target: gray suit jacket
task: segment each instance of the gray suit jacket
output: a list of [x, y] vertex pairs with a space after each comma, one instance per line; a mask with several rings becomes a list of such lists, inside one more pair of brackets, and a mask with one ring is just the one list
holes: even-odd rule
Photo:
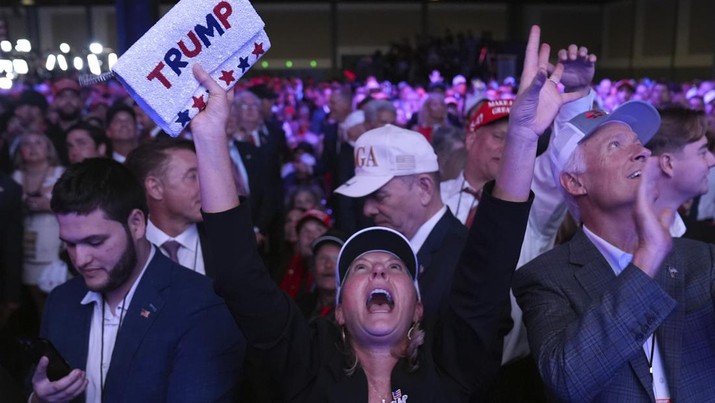
[[658, 275], [653, 280], [631, 263], [617, 278], [605, 259], [580, 229], [571, 241], [537, 258], [516, 272], [513, 291], [523, 312], [531, 349], [552, 398], [559, 401], [588, 402], [637, 402], [654, 400], [647, 359], [642, 346], [649, 335], [655, 332], [663, 359], [671, 398], [675, 402], [715, 402], [715, 246], [687, 239], [675, 239], [672, 251], [666, 258]]

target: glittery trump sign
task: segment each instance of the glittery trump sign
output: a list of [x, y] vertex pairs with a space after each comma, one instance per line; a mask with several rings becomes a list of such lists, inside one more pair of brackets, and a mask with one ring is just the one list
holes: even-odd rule
[[177, 136], [198, 112], [204, 108], [209, 94], [192, 75], [192, 64], [199, 63], [226, 91], [234, 86], [237, 81], [271, 46], [264, 29], [265, 25], [248, 0], [181, 0], [141, 38], [119, 58], [112, 70], [130, 94], [164, 131], [173, 136]]

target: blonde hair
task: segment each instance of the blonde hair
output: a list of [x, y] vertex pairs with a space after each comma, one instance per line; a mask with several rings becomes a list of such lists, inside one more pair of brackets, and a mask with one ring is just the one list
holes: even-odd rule
[[[400, 358], [407, 358], [408, 362], [408, 372], [415, 372], [419, 367], [419, 347], [424, 344], [425, 332], [421, 327], [419, 321], [416, 321], [405, 336], [408, 340], [408, 346], [402, 351], [394, 351], [394, 355]], [[350, 343], [350, 336], [345, 327], [343, 325], [340, 330], [341, 332], [341, 339], [343, 344], [338, 348], [347, 356], [348, 364], [344, 371], [346, 375], [353, 375], [359, 366], [359, 361]]]
[[23, 171], [26, 167], [25, 163], [22, 158], [21, 154], [20, 149], [25, 141], [27, 141], [30, 136], [37, 136], [41, 138], [47, 148], [47, 158], [49, 166], [56, 166], [60, 165], [58, 156], [55, 148], [53, 143], [45, 134], [39, 133], [23, 133], [18, 139], [18, 146], [15, 152], [14, 159], [13, 158], [14, 166], [19, 170]]

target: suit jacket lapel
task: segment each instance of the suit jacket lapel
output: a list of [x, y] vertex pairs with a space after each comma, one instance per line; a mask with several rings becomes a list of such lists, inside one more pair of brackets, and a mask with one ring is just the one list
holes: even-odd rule
[[[92, 318], [94, 310], [94, 303], [83, 305], [78, 303], [77, 312], [73, 315], [69, 315], [64, 319], [66, 322], [66, 329], [81, 329], [72, 338], [73, 340], [65, 347], [70, 350], [66, 353], [65, 359], [71, 364], [73, 368], [79, 368], [86, 371], [87, 358]], [[80, 301], [84, 295], [83, 293], [79, 298]], [[85, 288], [85, 293], [88, 291]]]
[[141, 344], [145, 335], [160, 314], [165, 302], [160, 293], [169, 285], [171, 275], [170, 271], [172, 262], [162, 254], [157, 251], [147, 268], [136, 289], [128, 310], [118, 333], [107, 378], [106, 388], [109, 390], [114, 389], [121, 389], [116, 391], [120, 396], [125, 385], [134, 356]]
[[[606, 259], [587, 237], [582, 228], [576, 233], [570, 244], [570, 257], [571, 263], [581, 267], [576, 269], [574, 275], [592, 301], [600, 300], [607, 287], [617, 277]], [[629, 359], [629, 364], [641, 384], [648, 394], [654, 399], [653, 393], [652, 382], [645, 354], [642, 349], [633, 358]]]
[[430, 266], [435, 250], [439, 249], [441, 246], [449, 228], [449, 218], [454, 218], [448, 209], [445, 214], [438, 221], [417, 253], [418, 261], [420, 266], [419, 281], [422, 290], [423, 282], [428, 285], [431, 281], [425, 279], [435, 276], [434, 270], [425, 270]]
[[664, 363], [670, 394], [671, 400], [678, 401], [677, 388], [677, 381], [680, 377], [681, 367], [681, 347], [682, 343], [685, 313], [685, 304], [683, 304], [684, 288], [685, 264], [682, 260], [680, 255], [671, 252], [666, 258], [660, 272], [656, 278], [661, 287], [675, 300], [679, 302], [674, 310], [659, 327], [656, 331], [656, 336], [659, 341], [659, 350]]
[[575, 271], [574, 275], [588, 295], [591, 300], [598, 300], [608, 286], [616, 276], [606, 260], [585, 234], [581, 228], [574, 236], [570, 244], [570, 259], [572, 264], [579, 266]]

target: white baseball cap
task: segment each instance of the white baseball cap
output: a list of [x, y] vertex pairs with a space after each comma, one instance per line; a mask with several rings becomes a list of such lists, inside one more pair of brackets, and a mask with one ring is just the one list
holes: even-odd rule
[[461, 84], [466, 84], [467, 80], [466, 79], [463, 75], [456, 75], [452, 80], [452, 85], [455, 86]]
[[349, 197], [361, 197], [371, 194], [384, 185], [394, 177], [433, 172], [437, 172], [439, 168], [436, 155], [431, 145], [422, 134], [389, 124], [382, 127], [368, 131], [358, 138], [354, 147], [355, 175], [334, 191]]
[[342, 124], [343, 129], [347, 130], [359, 124], [364, 123], [365, 118], [364, 111], [360, 110], [357, 110], [352, 112], [347, 116]]
[[704, 103], [707, 104], [715, 100], [715, 89], [711, 90], [710, 90], [704, 94], [703, 99]]
[[624, 103], [611, 114], [598, 110], [593, 110], [582, 113], [573, 118], [557, 134], [552, 136], [549, 156], [555, 181], [558, 185], [561, 172], [578, 145], [594, 133], [603, 125], [612, 122], [620, 122], [630, 126], [644, 146], [656, 133], [662, 121], [657, 110], [649, 103], [637, 100]]

